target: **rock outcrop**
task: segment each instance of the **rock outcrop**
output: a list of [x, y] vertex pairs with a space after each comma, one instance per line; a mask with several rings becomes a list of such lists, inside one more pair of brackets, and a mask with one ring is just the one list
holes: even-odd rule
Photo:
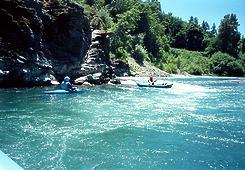
[[79, 78], [74, 81], [75, 84], [81, 84], [85, 81], [89, 82], [91, 84], [99, 84], [108, 83], [110, 80], [114, 75], [114, 73], [111, 66], [111, 62], [109, 58], [109, 37], [111, 33], [100, 30], [94, 30], [92, 33], [92, 39], [90, 47], [84, 59], [81, 69], [81, 75], [83, 76]]
[[87, 53], [91, 43], [91, 32], [88, 19], [83, 12], [83, 8], [76, 4], [67, 2], [62, 4], [57, 0], [2, 0], [0, 2], [0, 20], [1, 24], [0, 31], [0, 86], [23, 86], [44, 85], [49, 84], [51, 80], [61, 80], [66, 75], [67, 75], [74, 79], [84, 74], [81, 70], [81, 65], [85, 59]]

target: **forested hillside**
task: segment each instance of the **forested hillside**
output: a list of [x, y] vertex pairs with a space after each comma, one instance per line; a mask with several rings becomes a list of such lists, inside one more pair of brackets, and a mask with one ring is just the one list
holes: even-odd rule
[[173, 73], [177, 73], [181, 74], [186, 73], [198, 75], [208, 74], [212, 74], [230, 76], [244, 76], [245, 70], [245, 39], [238, 31], [239, 22], [235, 14], [228, 14], [223, 17], [219, 26], [214, 25], [210, 26], [206, 21], [200, 21], [195, 17], [190, 17], [189, 22], [185, 22], [178, 17], [165, 13], [161, 9], [161, 3], [155, 0], [74, 0], [83, 6], [85, 14], [89, 17], [91, 26], [95, 29], [100, 29], [113, 32], [113, 36], [111, 37], [110, 56], [112, 60], [120, 60], [126, 63], [129, 56], [140, 62], [147, 60], [163, 70]]

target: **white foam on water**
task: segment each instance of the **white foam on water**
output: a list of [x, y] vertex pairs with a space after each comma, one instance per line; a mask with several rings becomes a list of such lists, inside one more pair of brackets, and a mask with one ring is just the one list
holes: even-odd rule
[[122, 83], [120, 84], [125, 85], [137, 85], [135, 81], [133, 80], [124, 80], [120, 82]]
[[[157, 84], [161, 84], [165, 83], [169, 84], [173, 84], [172, 88], [171, 89], [173, 93], [178, 94], [185, 93], [183, 94], [190, 93], [199, 93], [213, 92], [217, 92], [218, 90], [216, 89], [203, 86], [198, 85], [194, 85], [182, 83], [177, 82], [169, 80], [164, 80], [158, 79], [157, 82]], [[148, 81], [148, 77], [119, 77], [118, 79], [120, 80], [122, 85], [129, 86], [137, 86], [136, 82], [147, 83]]]
[[213, 92], [217, 92], [217, 90], [215, 89], [210, 88], [203, 86], [198, 85], [194, 85], [182, 83], [172, 83], [174, 84], [172, 88], [177, 92], [188, 93], [198, 93]]

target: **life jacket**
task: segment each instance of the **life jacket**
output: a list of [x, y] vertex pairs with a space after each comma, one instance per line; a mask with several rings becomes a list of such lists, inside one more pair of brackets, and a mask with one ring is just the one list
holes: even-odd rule
[[70, 86], [71, 88], [71, 85], [69, 81], [63, 81], [60, 86], [61, 86], [61, 89], [69, 91], [70, 90], [71, 90]]

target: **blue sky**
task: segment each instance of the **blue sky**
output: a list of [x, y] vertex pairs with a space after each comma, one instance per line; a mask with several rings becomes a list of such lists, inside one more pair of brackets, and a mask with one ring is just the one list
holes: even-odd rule
[[211, 28], [214, 22], [216, 25], [217, 30], [220, 23], [220, 22], [226, 14], [230, 14], [233, 13], [237, 15], [238, 21], [240, 25], [238, 28], [239, 32], [244, 36], [245, 36], [245, 0], [158, 0], [161, 2], [162, 10], [166, 13], [172, 12], [173, 16], [174, 16], [182, 18], [184, 21], [188, 21], [190, 17], [190, 16], [197, 17], [200, 24], [204, 20], [208, 22]]

